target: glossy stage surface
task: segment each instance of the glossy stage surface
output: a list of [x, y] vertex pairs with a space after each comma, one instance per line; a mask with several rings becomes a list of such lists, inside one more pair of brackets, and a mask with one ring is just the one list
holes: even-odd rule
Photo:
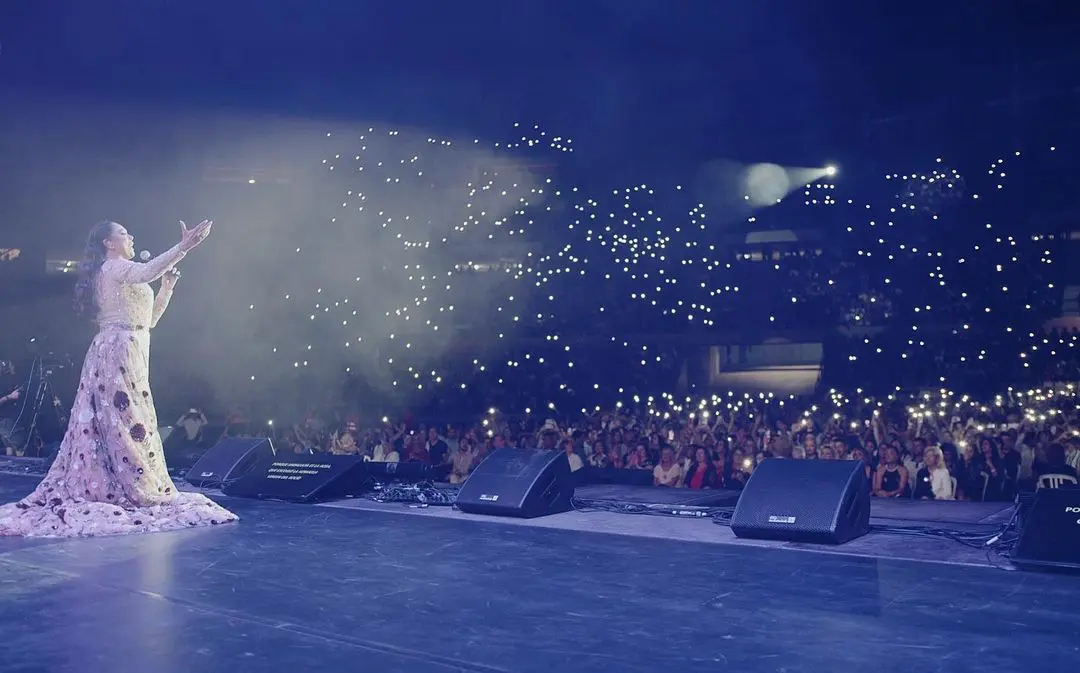
[[[117, 538], [42, 540], [0, 538], [0, 671], [187, 673], [239, 671], [371, 671], [380, 673], [466, 671], [661, 673], [681, 671], [797, 672], [872, 671], [1075, 671], [1080, 657], [1080, 577], [1036, 574], [955, 563], [936, 563], [723, 542], [727, 529], [704, 521], [582, 512], [561, 515], [568, 523], [592, 516], [601, 533], [580, 524], [554, 525], [555, 516], [528, 522], [470, 517], [448, 510], [420, 515], [404, 506], [314, 506], [222, 499], [243, 521], [227, 527]], [[0, 475], [0, 498], [7, 502], [33, 489], [34, 478]], [[674, 530], [670, 536], [633, 533], [634, 524]], [[626, 522], [615, 531], [606, 516]]]

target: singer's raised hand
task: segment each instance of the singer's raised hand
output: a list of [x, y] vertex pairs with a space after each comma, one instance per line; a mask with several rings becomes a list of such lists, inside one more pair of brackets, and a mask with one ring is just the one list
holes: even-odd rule
[[189, 251], [203, 242], [210, 232], [213, 223], [209, 220], [204, 220], [194, 227], [189, 229], [184, 221], [180, 220], [182, 232], [182, 236], [180, 244], [180, 248], [185, 252]]

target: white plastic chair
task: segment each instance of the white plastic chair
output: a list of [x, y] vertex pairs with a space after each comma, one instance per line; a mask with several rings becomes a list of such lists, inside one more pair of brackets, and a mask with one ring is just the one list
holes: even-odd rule
[[1036, 491], [1043, 488], [1056, 489], [1065, 484], [1071, 484], [1076, 485], [1078, 482], [1077, 478], [1070, 475], [1060, 474], [1044, 474], [1037, 480]]

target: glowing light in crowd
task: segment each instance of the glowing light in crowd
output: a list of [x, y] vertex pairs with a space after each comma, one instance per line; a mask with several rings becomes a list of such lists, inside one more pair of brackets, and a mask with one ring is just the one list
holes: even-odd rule
[[[633, 401], [631, 381], [672, 371], [681, 363], [656, 345], [621, 336], [669, 325], [704, 331], [797, 327], [816, 320], [860, 330], [845, 361], [852, 371], [867, 367], [907, 367], [914, 358], [949, 360], [942, 371], [955, 372], [960, 365], [986, 366], [987, 344], [965, 334], [997, 335], [1014, 345], [1019, 367], [1076, 347], [1076, 336], [1049, 339], [1039, 329], [1048, 296], [1053, 297], [1054, 238], [1014, 234], [960, 172], [938, 158], [925, 170], [889, 172], [872, 199], [838, 194], [837, 185], [819, 179], [838, 175], [835, 165], [813, 170], [796, 207], [828, 207], [813, 228], [841, 227], [821, 243], [778, 246], [720, 243], [706, 208], [679, 185], [664, 189], [643, 182], [589, 194], [581, 187], [561, 185], [553, 175], [533, 175], [520, 167], [575, 153], [574, 141], [536, 126], [516, 124], [512, 138], [485, 146], [478, 138], [467, 144], [505, 159], [445, 182], [439, 168], [461, 156], [457, 142], [430, 136], [421, 146], [395, 129], [371, 129], [352, 137], [326, 136], [336, 150], [322, 161], [329, 179], [342, 187], [332, 224], [370, 227], [410, 259], [395, 277], [412, 290], [407, 300], [376, 315], [360, 315], [348, 296], [327, 297], [319, 287], [306, 297], [285, 294], [307, 320], [325, 327], [345, 354], [376, 347], [393, 387], [424, 392], [466, 391], [475, 384], [512, 388], [537, 375], [557, 393], [550, 407], [593, 398], [649, 408], [650, 413], [670, 414], [700, 403], [703, 409], [742, 409], [752, 402], [732, 395], [674, 402], [670, 395]], [[463, 349], [469, 366], [429, 361], [431, 339], [449, 339], [470, 291], [466, 276], [483, 271], [501, 278], [483, 318], [485, 331], [500, 348]], [[482, 261], [432, 256], [462, 242], [475, 251], [526, 241], [538, 230], [546, 243], [510, 260]], [[417, 200], [391, 202], [383, 193], [401, 186], [458, 195], [460, 210], [440, 213], [442, 224]], [[756, 165], [748, 201], [762, 206], [782, 199], [791, 190], [777, 182], [785, 169]], [[347, 362], [352, 355], [317, 353], [310, 344], [273, 346], [279, 365], [302, 369], [321, 356]], [[1007, 191], [1007, 173], [1019, 169], [1020, 151], [990, 160], [984, 194]], [[588, 356], [600, 346], [622, 352], [619, 360], [599, 364]], [[750, 215], [748, 224], [763, 229], [772, 209]], [[962, 220], [965, 236], [952, 235], [943, 228]], [[297, 264], [319, 264], [296, 247]], [[784, 404], [771, 396], [752, 404]], [[585, 336], [595, 348], [574, 345]], [[386, 156], [397, 146], [401, 153], [393, 161]], [[369, 333], [357, 333], [358, 323], [367, 324]]]

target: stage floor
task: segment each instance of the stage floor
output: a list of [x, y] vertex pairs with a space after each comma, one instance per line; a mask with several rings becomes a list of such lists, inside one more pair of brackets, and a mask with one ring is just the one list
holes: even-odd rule
[[[237, 525], [152, 535], [72, 540], [0, 539], [0, 631], [4, 639], [0, 660], [1, 671], [217, 672], [366, 671], [423, 673], [440, 671], [588, 672], [741, 671], [949, 671], [1076, 670], [1080, 577], [1010, 572], [970, 563], [913, 561], [841, 551], [875, 536], [830, 550], [731, 542], [729, 530], [706, 521], [577, 511], [527, 522], [469, 516], [443, 508], [419, 509], [354, 500], [319, 507], [219, 498], [243, 518]], [[33, 489], [35, 478], [0, 475], [0, 501], [12, 501]], [[904, 547], [937, 541], [899, 538]]]

